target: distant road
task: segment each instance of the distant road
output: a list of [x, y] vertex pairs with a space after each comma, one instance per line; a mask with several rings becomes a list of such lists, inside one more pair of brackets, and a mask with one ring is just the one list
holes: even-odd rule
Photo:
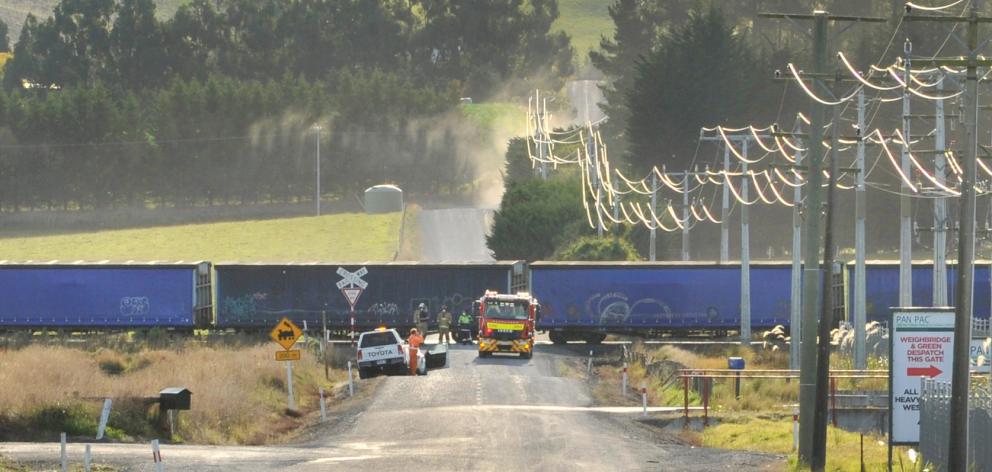
[[576, 114], [575, 124], [580, 125], [584, 125], [590, 122], [596, 123], [605, 117], [603, 111], [599, 108], [598, 104], [604, 100], [602, 93], [598, 86], [599, 82], [594, 80], [578, 80], [568, 82], [566, 86], [567, 92], [575, 110]]
[[418, 220], [421, 233], [421, 262], [490, 262], [494, 259], [486, 244], [486, 238], [491, 224], [493, 211], [489, 209], [471, 208], [451, 208], [447, 209], [423, 210], [420, 214]]

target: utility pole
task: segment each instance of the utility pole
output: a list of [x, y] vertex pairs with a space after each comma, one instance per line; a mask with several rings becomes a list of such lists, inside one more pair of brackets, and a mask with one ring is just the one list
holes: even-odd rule
[[[947, 221], [946, 198], [939, 197], [934, 200], [933, 241], [933, 291], [932, 302], [933, 306], [948, 306], [947, 275], [946, 253]], [[935, 127], [936, 138], [935, 143], [935, 178], [939, 184], [945, 185], [946, 168], [945, 143], [946, 138], [944, 108], [944, 100], [935, 100], [935, 108], [936, 120]], [[939, 80], [937, 84], [938, 94], [942, 95], [944, 88], [944, 80]]]
[[[802, 222], [803, 218], [801, 209], [802, 193], [801, 179], [797, 176], [797, 184], [793, 189], [793, 208], [792, 263], [790, 309], [790, 334], [791, 338], [790, 349], [790, 369], [799, 370], [802, 319], [801, 314], [802, 299], [801, 284], [801, 272], [802, 268], [801, 255]], [[794, 150], [795, 165], [801, 168], [803, 155], [799, 150]], [[799, 132], [801, 121], [797, 119], [793, 132]], [[802, 148], [802, 141], [798, 141], [798, 147]]]
[[[650, 237], [649, 260], [653, 262], [656, 261], [656, 242], [657, 224], [652, 220], [650, 227]], [[657, 174], [652, 171], [651, 180], [652, 191], [651, 198], [651, 208], [652, 214], [655, 214], [657, 207], [657, 193], [658, 189]], [[600, 237], [602, 236], [600, 231]]]
[[[730, 145], [734, 142], [742, 143], [743, 147], [742, 157], [747, 157], [747, 143], [756, 139], [762, 139], [771, 137], [767, 135], [761, 135], [755, 136], [749, 131], [738, 133], [725, 133], [724, 135], [710, 136], [705, 135], [705, 127], [701, 132], [700, 137], [700, 141], [710, 141], [721, 142], [724, 147], [724, 152], [723, 171], [726, 176], [730, 171]], [[729, 261], [729, 234], [730, 224], [729, 220], [730, 208], [729, 209], [730, 189], [724, 184], [722, 191], [721, 232], [720, 255], [720, 263], [724, 264]], [[746, 169], [746, 162], [743, 167]]]
[[539, 161], [539, 165], [537, 169], [538, 174], [542, 180], [546, 180], [548, 173], [545, 152], [545, 142], [547, 134], [545, 129], [546, 121], [546, 101], [542, 104], [539, 90], [535, 90], [535, 98], [534, 100], [536, 113], [535, 114], [535, 143], [537, 144]]
[[[836, 218], [835, 199], [839, 168], [838, 164], [840, 148], [839, 144], [840, 126], [840, 105], [832, 106], [830, 165], [826, 207], [826, 223], [824, 239], [821, 300], [822, 308], [818, 329], [818, 337], [816, 363], [816, 390], [814, 413], [813, 449], [810, 463], [812, 470], [821, 471], [825, 468], [826, 458], [826, 449], [829, 371], [831, 346], [829, 341], [830, 331], [833, 326], [834, 296], [833, 291], [833, 277], [835, 265], [835, 250], [833, 239]], [[835, 78], [834, 97], [839, 97], [839, 75]]]
[[[722, 189], [721, 233], [720, 252], [720, 262], [725, 265], [729, 260], [729, 189], [725, 184]], [[724, 149], [723, 170], [725, 174], [729, 172], [730, 162], [730, 151], [728, 143], [724, 143]]]
[[320, 161], [320, 138], [322, 127], [314, 124], [313, 129], [315, 131], [316, 141], [315, 172], [315, 179], [316, 183], [315, 188], [315, 197], [316, 215], [321, 217], [321, 191], [320, 186], [321, 182]]
[[[598, 147], [594, 131], [591, 123], [588, 124], [589, 134], [589, 139], [587, 145], [587, 153], [593, 157], [593, 165], [595, 169], [595, 173], [592, 177], [596, 186], [597, 194], [601, 193], [602, 183], [600, 172]], [[603, 225], [601, 219], [597, 219], [597, 237], [602, 238], [603, 236]], [[653, 232], [651, 237], [654, 237]]]
[[[741, 323], [740, 341], [742, 345], [750, 346], [751, 336], [751, 313], [750, 260], [749, 225], [749, 205], [742, 203], [741, 209]], [[749, 185], [748, 164], [745, 160], [742, 164], [743, 175], [742, 180], [742, 199], [746, 202], [749, 197]], [[746, 138], [743, 142], [743, 157], [748, 157], [748, 141]]]
[[973, 307], [976, 206], [975, 184], [977, 175], [978, 125], [978, 65], [987, 66], [992, 62], [978, 57], [978, 44], [979, 24], [992, 22], [992, 18], [978, 16], [978, 10], [981, 0], [971, 0], [967, 16], [904, 15], [904, 21], [932, 21], [966, 23], [967, 56], [963, 59], [936, 59], [924, 62], [928, 65], [966, 67], [966, 85], [963, 99], [966, 104], [964, 108], [966, 138], [962, 180], [958, 238], [957, 281], [955, 303], [955, 321], [951, 394], [948, 457], [948, 472], [963, 472], [968, 470], [968, 418], [970, 346]]
[[[913, 306], [912, 293], [912, 212], [909, 183], [902, 179], [900, 197], [900, 249], [899, 278], [899, 305], [903, 307]], [[911, 73], [911, 60], [910, 55], [912, 48], [911, 42], [907, 39], [904, 44], [904, 67], [903, 80], [906, 84], [903, 91], [902, 106], [902, 141], [901, 166], [902, 174], [907, 177], [913, 175], [909, 156], [910, 152], [909, 148], [911, 139], [910, 128], [910, 95], [909, 88], [912, 84]]]
[[689, 193], [690, 173], [688, 170], [683, 173], [682, 210], [683, 219], [682, 230], [682, 253], [681, 257], [682, 261], [690, 261], [690, 236], [689, 232], [690, 228], [689, 210]]
[[[819, 316], [817, 303], [820, 299], [821, 275], [819, 267], [821, 192], [822, 175], [820, 170], [824, 153], [822, 140], [825, 117], [824, 106], [817, 102], [812, 105], [811, 120], [809, 136], [807, 174], [806, 238], [802, 300], [804, 305], [801, 342], [800, 391], [800, 426], [799, 461], [812, 465], [814, 470], [823, 470], [823, 463], [820, 457], [814, 457], [814, 452], [825, 451], [825, 443], [814, 444], [814, 425], [817, 377], [816, 372], [817, 361], [816, 356], [817, 324]], [[820, 77], [826, 72], [828, 43], [828, 22], [887, 22], [885, 18], [869, 18], [831, 15], [824, 11], [816, 10], [811, 15], [772, 13], [761, 13], [761, 17], [786, 19], [791, 22], [800, 19], [813, 21], [812, 43], [813, 41], [813, 73]], [[797, 28], [805, 35], [810, 36], [804, 28]], [[820, 343], [830, 343], [825, 336]]]
[[865, 165], [865, 143], [864, 139], [866, 133], [864, 88], [862, 87], [858, 94], [857, 118], [858, 122], [856, 156], [856, 193], [855, 258], [855, 272], [854, 311], [853, 320], [855, 336], [854, 343], [854, 363], [856, 369], [867, 369], [866, 348], [866, 270], [865, 263], [866, 253], [865, 230], [866, 208]]

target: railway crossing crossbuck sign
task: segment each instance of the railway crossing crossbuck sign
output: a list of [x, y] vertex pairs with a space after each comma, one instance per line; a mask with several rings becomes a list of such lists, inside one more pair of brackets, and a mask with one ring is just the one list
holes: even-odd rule
[[363, 267], [354, 272], [350, 272], [342, 267], [339, 267], [336, 273], [342, 277], [341, 281], [337, 282], [337, 287], [345, 297], [350, 305], [351, 311], [354, 311], [357, 302], [363, 291], [369, 284], [361, 278], [368, 273], [367, 267]]

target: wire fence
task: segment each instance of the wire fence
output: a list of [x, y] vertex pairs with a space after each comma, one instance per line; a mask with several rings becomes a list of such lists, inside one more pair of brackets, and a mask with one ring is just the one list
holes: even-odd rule
[[[920, 399], [920, 451], [925, 461], [933, 465], [935, 470], [940, 471], [947, 470], [950, 431], [949, 425], [951, 393], [950, 383], [923, 378]], [[971, 390], [969, 402], [969, 445], [968, 449], [970, 469], [976, 472], [992, 472], [992, 449], [988, 445], [988, 439], [992, 434], [992, 388], [983, 387]]]

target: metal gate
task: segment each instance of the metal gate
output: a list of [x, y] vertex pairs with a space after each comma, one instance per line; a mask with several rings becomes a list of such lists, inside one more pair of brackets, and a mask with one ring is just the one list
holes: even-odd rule
[[[924, 461], [933, 465], [935, 471], [947, 470], [949, 439], [949, 427], [951, 391], [950, 383], [927, 379], [923, 379], [920, 400], [920, 452]], [[968, 450], [970, 469], [976, 472], [992, 472], [992, 449], [988, 445], [988, 438], [992, 433], [992, 391], [985, 387], [971, 391], [969, 402], [969, 445]]]

